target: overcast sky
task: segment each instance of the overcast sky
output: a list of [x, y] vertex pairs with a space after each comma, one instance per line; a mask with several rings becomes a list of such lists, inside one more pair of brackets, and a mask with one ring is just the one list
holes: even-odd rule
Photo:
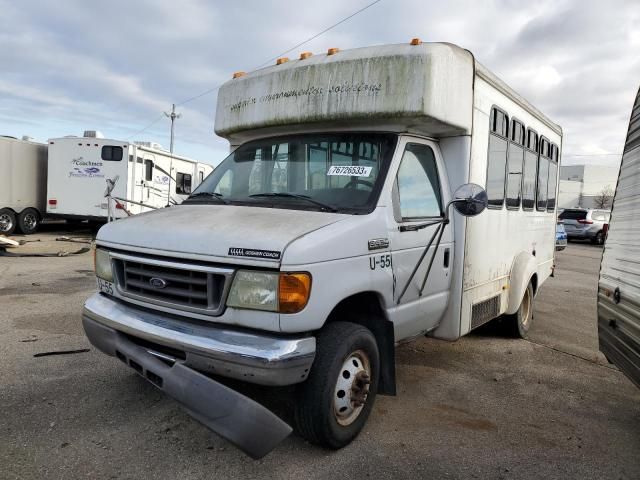
[[[373, 0], [288, 0], [266, 1], [159, 0], [66, 0], [62, 1], [0, 0], [0, 134], [17, 136], [28, 135], [40, 140], [97, 129], [109, 138], [156, 141], [169, 148], [169, 120], [163, 118], [146, 131], [139, 133], [171, 106], [227, 81], [235, 70], [248, 71], [365, 6]], [[384, 0], [290, 54], [294, 59], [300, 51], [324, 52], [329, 47], [349, 48], [387, 43], [404, 43], [417, 36], [426, 41], [447, 41], [471, 50], [477, 58], [564, 129], [564, 163], [618, 163], [619, 156], [572, 156], [621, 152], [633, 99], [640, 83], [640, 1], [529, 1], [507, 0], [483, 1]], [[177, 108], [184, 116], [176, 122], [176, 152], [216, 165], [227, 155], [227, 143], [213, 133], [216, 90]]]

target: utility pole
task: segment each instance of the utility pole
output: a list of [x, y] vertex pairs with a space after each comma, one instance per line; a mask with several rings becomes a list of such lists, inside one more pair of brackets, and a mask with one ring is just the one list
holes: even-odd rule
[[172, 104], [172, 109], [171, 113], [164, 112], [164, 115], [171, 119], [171, 123], [170, 146], [170, 159], [169, 178], [168, 193], [167, 202], [167, 206], [170, 206], [171, 192], [172, 166], [173, 157], [174, 135], [174, 126], [175, 120], [181, 117], [181, 114], [177, 114], [175, 111], [175, 104]]

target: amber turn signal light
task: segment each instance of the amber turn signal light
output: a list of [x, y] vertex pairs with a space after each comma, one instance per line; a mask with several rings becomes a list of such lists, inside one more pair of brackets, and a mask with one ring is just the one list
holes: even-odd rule
[[281, 272], [279, 279], [279, 313], [297, 313], [304, 309], [309, 299], [311, 286], [311, 277], [309, 273], [299, 272], [292, 273], [286, 272]]

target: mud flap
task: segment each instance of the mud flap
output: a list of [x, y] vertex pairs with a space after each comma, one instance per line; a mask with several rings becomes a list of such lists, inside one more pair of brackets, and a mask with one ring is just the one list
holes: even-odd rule
[[253, 400], [178, 362], [170, 365], [152, 355], [145, 349], [133, 343], [117, 331], [99, 324], [85, 317], [82, 322], [90, 342], [104, 352], [118, 358], [132, 368], [140, 375], [174, 399], [193, 417], [211, 430], [232, 443], [252, 458], [259, 459], [266, 455], [292, 432], [292, 428], [272, 412]]

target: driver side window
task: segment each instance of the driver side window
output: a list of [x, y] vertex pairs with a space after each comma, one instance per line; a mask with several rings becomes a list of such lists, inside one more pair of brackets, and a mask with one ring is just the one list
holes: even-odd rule
[[400, 213], [402, 220], [410, 220], [428, 217], [442, 217], [441, 191], [436, 162], [433, 151], [429, 146], [421, 144], [407, 144], [397, 175], [397, 179]]

